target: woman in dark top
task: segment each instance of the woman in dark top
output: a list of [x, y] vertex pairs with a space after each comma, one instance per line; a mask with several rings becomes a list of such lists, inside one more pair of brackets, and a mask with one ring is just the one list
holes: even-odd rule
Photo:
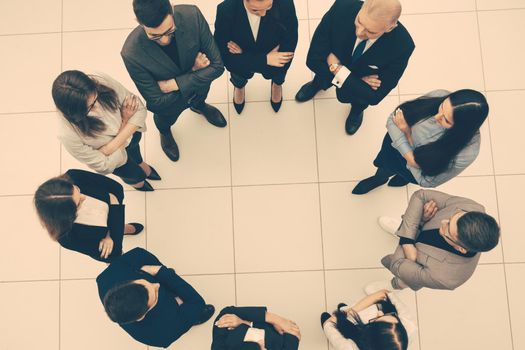
[[254, 73], [261, 73], [265, 79], [271, 80], [271, 105], [275, 112], [279, 111], [282, 101], [282, 87], [288, 69], [291, 63], [298, 39], [298, 23], [293, 0], [226, 0], [218, 5], [214, 36], [221, 54], [225, 66], [230, 73], [234, 91], [233, 103], [237, 113], [241, 114], [245, 103], [245, 86]]
[[81, 170], [73, 169], [60, 176], [49, 180], [40, 185], [35, 194], [34, 202], [39, 218], [53, 240], [57, 240], [62, 247], [85, 254], [99, 261], [108, 262], [122, 254], [122, 247], [123, 235], [135, 235], [143, 231], [143, 225], [136, 223], [124, 224], [124, 194], [123, 187], [117, 182], [105, 176]]
[[237, 307], [231, 306], [223, 309], [218, 316], [215, 321], [213, 329], [213, 340], [211, 348], [213, 350], [297, 350], [301, 336], [299, 328], [294, 322], [271, 313], [267, 311], [266, 307]]

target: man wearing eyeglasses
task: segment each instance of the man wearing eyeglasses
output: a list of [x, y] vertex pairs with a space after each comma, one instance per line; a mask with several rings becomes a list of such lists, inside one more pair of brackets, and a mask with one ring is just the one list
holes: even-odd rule
[[335, 85], [338, 99], [342, 103], [351, 103], [351, 108], [345, 123], [346, 134], [354, 135], [360, 127], [363, 119], [363, 111], [370, 105], [377, 105], [397, 84], [408, 64], [409, 59], [415, 47], [412, 38], [406, 29], [398, 20], [401, 14], [401, 5], [398, 0], [367, 0], [363, 2], [355, 0], [337, 0], [323, 17], [312, 38], [307, 58], [307, 65], [315, 74], [314, 79], [303, 85], [296, 95], [296, 101], [303, 102], [312, 99], [321, 89], [325, 90]]
[[154, 121], [160, 132], [161, 146], [168, 158], [176, 162], [179, 158], [179, 150], [171, 131], [171, 127], [183, 111], [188, 108], [195, 112], [204, 116], [210, 124], [221, 128], [227, 125], [225, 118], [217, 108], [205, 103], [211, 83], [223, 73], [224, 69], [220, 54], [206, 21], [198, 8], [192, 5], [178, 5], [172, 7], [168, 0], [133, 0], [133, 10], [140, 25], [131, 32], [123, 46], [121, 54], [129, 74], [147, 103], [147, 108], [154, 113]]
[[418, 290], [424, 287], [435, 289], [442, 289], [453, 290], [467, 281], [474, 273], [482, 252], [488, 252], [498, 245], [500, 234], [500, 229], [495, 219], [485, 213], [484, 207], [472, 200], [432, 190], [418, 190], [412, 195], [408, 206], [400, 224], [394, 219], [383, 217], [379, 217], [379, 225], [386, 231], [399, 237], [399, 245], [394, 253], [386, 256], [381, 261], [384, 266], [392, 272], [395, 277], [389, 282], [376, 282], [366, 287], [369, 291], [379, 288], [381, 283], [388, 289], [402, 289], [408, 287], [414, 290]]

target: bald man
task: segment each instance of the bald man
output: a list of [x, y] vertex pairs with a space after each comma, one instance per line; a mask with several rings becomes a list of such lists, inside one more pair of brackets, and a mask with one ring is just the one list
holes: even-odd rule
[[304, 102], [313, 98], [317, 92], [335, 86], [338, 101], [351, 104], [351, 108], [345, 124], [346, 133], [353, 135], [361, 126], [364, 110], [370, 105], [377, 105], [396, 86], [404, 71], [415, 46], [411, 37], [405, 28], [398, 20], [401, 13], [401, 6], [398, 0], [368, 0], [364, 2], [355, 0], [336, 0], [328, 12], [324, 15], [313, 36], [307, 58], [307, 65], [315, 74], [314, 79], [302, 86], [296, 96], [297, 102]]

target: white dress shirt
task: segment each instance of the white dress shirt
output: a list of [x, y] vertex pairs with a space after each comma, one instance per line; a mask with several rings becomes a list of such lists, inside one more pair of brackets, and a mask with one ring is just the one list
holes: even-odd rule
[[260, 23], [261, 17], [256, 15], [252, 13], [246, 9], [246, 11], [249, 22], [254, 39], [255, 42], [257, 39]]
[[94, 226], [107, 227], [107, 223], [109, 211], [109, 207], [108, 204], [98, 199], [89, 196], [85, 196], [85, 198], [79, 206], [77, 210], [77, 216], [74, 222], [80, 224]]
[[[351, 73], [351, 72], [347, 67], [343, 66], [341, 66], [341, 67], [336, 75], [335, 75], [333, 81], [332, 79], [332, 84], [336, 86], [337, 88], [341, 88], [344, 83], [348, 77]], [[379, 38], [379, 37], [375, 39], [368, 39], [365, 45], [365, 47], [362, 54], [364, 54]], [[352, 56], [358, 44], [363, 41], [362, 39], [358, 38], [356, 38], [355, 44], [352, 52]]]
[[265, 337], [265, 330], [263, 329], [256, 328], [250, 327], [252, 328], [249, 328], [245, 335], [244, 342], [253, 342], [257, 343], [261, 341], [264, 341]]

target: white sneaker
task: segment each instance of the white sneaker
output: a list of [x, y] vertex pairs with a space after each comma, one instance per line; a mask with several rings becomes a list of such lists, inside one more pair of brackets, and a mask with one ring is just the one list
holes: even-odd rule
[[382, 216], [378, 218], [378, 223], [381, 228], [386, 232], [391, 234], [397, 237], [396, 233], [399, 228], [401, 224], [402, 220], [401, 218], [395, 218], [383, 216]]
[[382, 290], [393, 291], [394, 289], [391, 283], [391, 279], [387, 280], [384, 280], [372, 282], [365, 286], [364, 290], [367, 295], [370, 295], [378, 291]]

